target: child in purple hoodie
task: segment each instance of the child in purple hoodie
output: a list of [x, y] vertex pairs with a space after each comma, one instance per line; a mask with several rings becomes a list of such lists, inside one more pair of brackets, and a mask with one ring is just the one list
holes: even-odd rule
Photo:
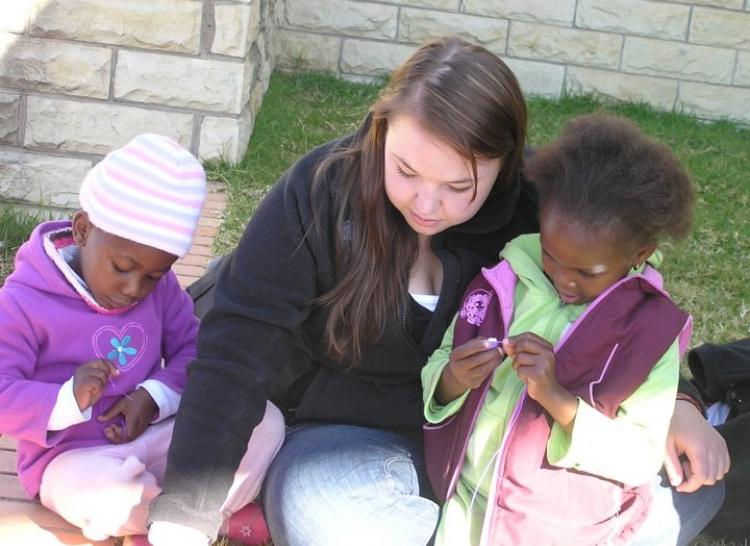
[[[15, 269], [0, 291], [0, 433], [18, 438], [18, 475], [30, 498], [38, 496], [43, 504], [83, 530], [89, 539], [144, 533], [149, 503], [160, 491], [175, 414], [186, 379], [186, 365], [195, 358], [198, 326], [191, 299], [180, 287], [171, 265], [189, 251], [206, 193], [205, 173], [197, 160], [177, 143], [165, 137], [145, 134], [109, 154], [89, 172], [80, 189], [81, 210], [71, 220], [40, 223], [16, 256]], [[257, 494], [264, 472], [283, 440], [283, 421], [277, 409], [271, 405], [263, 424], [257, 427], [224, 509], [227, 516], [245, 506]]]

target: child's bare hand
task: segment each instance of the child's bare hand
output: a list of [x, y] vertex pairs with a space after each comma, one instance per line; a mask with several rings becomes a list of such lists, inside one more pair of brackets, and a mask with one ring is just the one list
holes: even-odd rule
[[459, 396], [467, 390], [479, 387], [482, 383], [500, 364], [504, 356], [502, 348], [498, 346], [498, 341], [493, 338], [477, 337], [453, 349], [451, 353], [448, 365], [444, 368], [437, 391], [438, 402], [445, 405]]
[[506, 353], [513, 359], [512, 365], [519, 377], [527, 386], [528, 395], [533, 399], [539, 401], [557, 392], [561, 388], [555, 376], [555, 358], [553, 346], [546, 340], [530, 332], [526, 332], [503, 340], [502, 346]]
[[144, 388], [138, 388], [127, 397], [123, 397], [104, 413], [97, 418], [101, 422], [109, 421], [120, 416], [119, 423], [112, 423], [105, 428], [104, 433], [109, 441], [116, 444], [123, 443], [133, 440], [142, 434], [149, 425], [158, 412], [158, 407], [149, 393]]
[[103, 359], [96, 359], [80, 365], [76, 370], [73, 377], [73, 388], [74, 396], [80, 411], [84, 411], [94, 405], [101, 397], [103, 393], [110, 375], [119, 375], [119, 371], [110, 361]]
[[544, 408], [567, 432], [571, 434], [578, 407], [578, 399], [561, 386], [557, 380], [555, 373], [555, 356], [553, 346], [546, 340], [530, 332], [504, 339], [501, 345], [508, 356], [513, 359], [512, 366], [522, 381], [526, 384], [528, 396], [541, 404]]

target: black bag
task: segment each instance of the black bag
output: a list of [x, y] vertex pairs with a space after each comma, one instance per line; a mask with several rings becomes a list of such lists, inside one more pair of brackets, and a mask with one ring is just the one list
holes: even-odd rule
[[219, 256], [213, 259], [208, 265], [205, 272], [201, 277], [186, 288], [186, 291], [193, 301], [194, 305], [194, 314], [201, 320], [213, 304], [214, 300], [214, 288], [218, 277], [223, 269], [229, 261], [230, 254]]
[[690, 351], [688, 355], [688, 364], [693, 376], [693, 380], [705, 402], [709, 404], [713, 402], [723, 402], [730, 406], [730, 419], [737, 416], [750, 411], [750, 337], [723, 345], [705, 344]]
[[703, 532], [716, 538], [723, 538], [738, 544], [745, 544], [750, 536], [750, 337], [724, 345], [706, 344], [692, 350], [688, 355], [688, 363], [694, 378], [694, 382], [706, 402], [724, 402], [730, 406], [729, 419], [723, 424], [716, 429], [726, 441], [731, 459], [730, 472], [725, 476], [726, 496], [719, 512]]

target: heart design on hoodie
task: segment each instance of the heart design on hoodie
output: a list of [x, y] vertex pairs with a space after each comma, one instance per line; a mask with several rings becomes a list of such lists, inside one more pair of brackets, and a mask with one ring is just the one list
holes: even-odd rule
[[147, 335], [143, 327], [139, 323], [131, 322], [120, 329], [110, 326], [100, 327], [94, 334], [92, 340], [94, 351], [98, 358], [109, 360], [121, 371], [128, 371], [140, 361], [146, 345]]

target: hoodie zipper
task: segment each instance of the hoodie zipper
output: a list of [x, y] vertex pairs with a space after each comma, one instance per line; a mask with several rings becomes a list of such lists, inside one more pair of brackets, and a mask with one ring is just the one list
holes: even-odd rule
[[563, 310], [566, 304], [563, 301], [559, 301], [548, 320], [542, 337], [546, 340], [549, 340], [553, 327]]
[[[527, 390], [525, 385], [520, 394], [518, 401], [515, 406], [508, 424], [506, 428], [506, 432], [501, 442], [500, 449], [500, 472], [504, 472], [505, 451], [507, 439], [515, 425], [527, 396]], [[556, 306], [546, 324], [543, 337], [548, 340], [553, 327], [563, 310], [566, 304], [561, 301]]]
[[[516, 425], [523, 405], [527, 397], [527, 390], [524, 385], [498, 449], [499, 455], [496, 461], [496, 469], [488, 498], [488, 508], [491, 501], [497, 508], [499, 500], [499, 491], [505, 478], [504, 469], [508, 439], [512, 430]], [[565, 344], [585, 316], [614, 290], [622, 284], [631, 280], [635, 276], [629, 276], [616, 283], [602, 294], [588, 306], [586, 310], [577, 317], [573, 324], [564, 334], [554, 347], [555, 354]], [[566, 304], [561, 300], [554, 310], [545, 327], [545, 339], [547, 339], [555, 321], [559, 316]], [[480, 544], [485, 545], [491, 520], [489, 508], [484, 518], [480, 540]], [[617, 343], [610, 354], [610, 360], [618, 346]], [[647, 282], [653, 286], [655, 285], [643, 275], [638, 275], [642, 278], [646, 278]], [[656, 288], [663, 292], [660, 288]]]
[[[522, 409], [527, 397], [527, 388], [524, 386], [515, 405], [499, 447], [496, 453], [497, 459], [495, 465], [496, 470], [494, 474], [495, 478], [491, 484], [488, 499], [488, 505], [491, 501], [495, 506], [499, 506], [499, 496], [502, 483], [505, 478], [504, 473], [504, 469], [507, 451], [507, 443], [509, 437], [516, 425]], [[563, 310], [566, 304], [560, 301], [555, 307], [545, 326], [543, 338], [548, 340], [553, 327]], [[489, 530], [489, 519], [486, 513], [481, 534], [480, 542], [484, 543], [486, 539], [486, 534]], [[488, 512], [495, 509], [491, 508]]]

